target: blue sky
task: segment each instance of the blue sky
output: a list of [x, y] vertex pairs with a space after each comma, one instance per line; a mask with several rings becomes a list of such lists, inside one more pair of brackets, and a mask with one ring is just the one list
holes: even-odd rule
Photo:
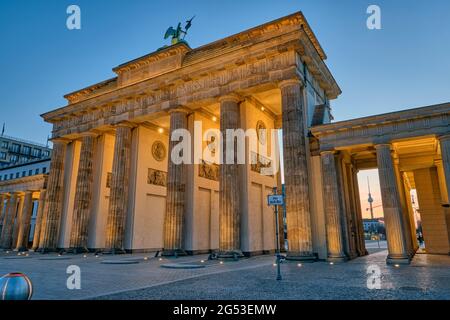
[[[122, 63], [153, 51], [166, 43], [163, 39], [165, 29], [196, 14], [193, 26], [187, 39], [193, 48], [299, 10], [303, 11], [328, 56], [327, 64], [344, 92], [340, 98], [332, 102], [335, 119], [341, 120], [414, 107], [450, 101], [450, 63], [447, 56], [450, 51], [450, 2], [446, 0], [410, 1], [316, 0], [312, 1], [268, 0], [193, 1], [95, 0], [49, 0], [45, 1], [1, 0], [0, 5], [0, 64], [2, 79], [0, 87], [1, 105], [1, 123], [6, 122], [8, 135], [44, 142], [51, 129], [50, 125], [44, 124], [39, 114], [65, 105], [64, 94], [114, 76], [112, 68]], [[82, 13], [82, 30], [69, 31], [66, 27], [66, 8], [71, 4], [80, 5]], [[382, 14], [382, 30], [371, 31], [366, 28], [366, 9], [371, 4], [380, 5]]]

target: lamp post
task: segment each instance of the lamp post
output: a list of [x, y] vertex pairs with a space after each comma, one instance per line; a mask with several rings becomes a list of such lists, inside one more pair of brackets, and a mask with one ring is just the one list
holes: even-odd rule
[[276, 258], [277, 272], [277, 276], [276, 280], [282, 280], [281, 271], [281, 265], [280, 267], [281, 261], [280, 247], [279, 238], [279, 226], [278, 207], [279, 205], [283, 205], [284, 201], [283, 195], [278, 195], [277, 192], [277, 187], [273, 187], [273, 194], [268, 196], [268, 205], [270, 206], [274, 206], [275, 219], [276, 237]]

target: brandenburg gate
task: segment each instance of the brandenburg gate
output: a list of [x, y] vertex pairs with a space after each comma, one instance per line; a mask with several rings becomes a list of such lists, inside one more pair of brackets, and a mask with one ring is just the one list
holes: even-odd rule
[[[45, 121], [53, 124], [53, 152], [38, 246], [42, 252], [64, 249], [74, 252], [97, 250], [112, 253], [154, 251], [161, 250], [166, 255], [190, 254], [215, 252], [224, 257], [248, 256], [273, 252], [275, 248], [275, 217], [266, 200], [275, 185], [281, 189], [281, 174], [275, 170], [268, 174], [265, 170], [275, 162], [276, 152], [266, 155], [261, 150], [280, 143], [265, 130], [282, 129], [283, 158], [286, 196], [287, 258], [297, 260], [327, 259], [331, 261], [343, 261], [367, 254], [365, 247], [357, 178], [358, 169], [379, 168], [389, 246], [388, 262], [408, 263], [417, 248], [406, 190], [417, 188], [420, 202], [429, 203], [431, 220], [439, 214], [440, 238], [436, 240], [436, 250], [449, 250], [448, 232], [449, 212], [442, 208], [437, 195], [448, 200], [450, 172], [449, 104], [434, 108], [438, 113], [421, 110], [332, 124], [330, 101], [338, 97], [341, 91], [325, 63], [327, 57], [303, 15], [299, 12], [194, 49], [182, 41], [115, 67], [116, 77], [66, 95], [67, 105], [44, 114]], [[207, 131], [213, 129], [225, 134], [228, 129], [258, 129], [258, 143], [252, 147], [247, 138], [243, 147], [256, 162], [222, 164], [204, 160], [201, 153], [181, 154], [191, 162], [176, 163], [171, 160], [179, 142], [174, 133], [183, 130], [194, 136], [201, 122], [200, 136], [208, 136]], [[219, 146], [223, 157], [236, 158], [237, 148], [226, 149], [235, 140], [226, 138]], [[201, 139], [200, 147], [215, 153], [213, 139]], [[199, 147], [194, 139], [183, 141], [195, 149]], [[436, 190], [433, 200], [429, 197], [430, 190]]]

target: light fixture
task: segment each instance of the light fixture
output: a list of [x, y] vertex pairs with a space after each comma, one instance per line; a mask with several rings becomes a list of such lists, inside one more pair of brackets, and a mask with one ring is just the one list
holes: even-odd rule
[[334, 262], [331, 262], [328, 264], [333, 265], [334, 265]]
[[302, 264], [300, 263], [297, 264], [298, 267], [302, 267]]
[[399, 268], [401, 266], [398, 264], [393, 265], [397, 268]]
[[213, 116], [212, 119], [213, 122], [216, 122], [217, 121], [217, 117], [215, 116]]
[[265, 107], [261, 107], [261, 111], [265, 112], [263, 111], [265, 111]]
[[147, 261], [148, 259], [148, 257], [144, 257], [144, 260]]
[[223, 261], [218, 262], [221, 264], [223, 264]]
[[87, 258], [87, 256], [85, 255], [82, 256], [85, 258]]
[[162, 261], [164, 259], [160, 258], [159, 257], [159, 261]]
[[158, 131], [161, 135], [164, 131], [164, 129], [163, 128], [159, 128]]
[[204, 260], [199, 261], [202, 263], [203, 263], [206, 261]]

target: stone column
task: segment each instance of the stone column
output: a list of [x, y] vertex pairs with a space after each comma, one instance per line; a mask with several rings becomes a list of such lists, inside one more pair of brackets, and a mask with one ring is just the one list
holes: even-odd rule
[[43, 215], [39, 244], [39, 251], [43, 252], [54, 251], [57, 249], [57, 244], [58, 240], [60, 223], [62, 208], [64, 184], [64, 171], [67, 145], [70, 140], [62, 139], [55, 139], [53, 142], [53, 151], [50, 166], [50, 170], [47, 185], [46, 203]]
[[38, 210], [36, 219], [35, 224], [35, 228], [34, 233], [32, 250], [36, 251], [39, 247], [39, 242], [41, 231], [42, 222], [45, 204], [46, 192], [46, 190], [41, 190], [38, 205]]
[[175, 110], [170, 113], [169, 155], [168, 164], [167, 189], [166, 206], [166, 211], [164, 225], [164, 247], [163, 256], [184, 255], [183, 244], [183, 229], [185, 217], [185, 202], [186, 180], [186, 164], [183, 163], [179, 164], [174, 163], [171, 156], [173, 149], [180, 141], [171, 141], [172, 133], [178, 129], [188, 129], [187, 112], [183, 110]]
[[448, 198], [450, 203], [450, 135], [440, 136], [439, 138], [441, 153], [443, 169], [444, 169], [445, 181], [447, 192], [447, 197]]
[[[222, 257], [235, 257], [242, 256], [240, 245], [240, 199], [239, 194], [240, 190], [239, 183], [239, 167], [237, 163], [237, 159], [236, 148], [229, 145], [234, 145], [234, 141], [226, 135], [228, 129], [236, 129], [240, 128], [240, 100], [238, 96], [232, 95], [220, 97], [220, 128], [222, 135], [222, 156], [221, 154], [222, 164], [220, 165], [219, 196], [219, 255]], [[227, 154], [229, 159], [227, 164]], [[229, 154], [230, 150], [233, 154]]]
[[403, 174], [400, 170], [399, 161], [398, 155], [394, 155], [393, 158], [394, 168], [396, 175], [397, 187], [399, 192], [400, 198], [400, 203], [402, 208], [403, 220], [403, 230], [405, 237], [406, 249], [411, 258], [415, 253], [413, 246], [411, 231], [408, 211], [407, 202], [410, 201], [408, 196], [404, 187]]
[[24, 193], [20, 191], [20, 195], [18, 198], [18, 205], [17, 207], [15, 216], [13, 218], [12, 225], [13, 223], [13, 228], [11, 244], [11, 248], [15, 250], [17, 243], [18, 239], [21, 216], [24, 206]]
[[1, 194], [0, 197], [0, 237], [1, 235], [1, 230], [3, 227], [3, 221], [6, 214], [6, 208], [4, 204], [5, 200], [7, 199], [7, 195], [5, 194]]
[[131, 163], [131, 153], [132, 131], [134, 126], [130, 123], [122, 123], [117, 126], [114, 150], [114, 154], [110, 194], [106, 231], [106, 244], [105, 248], [106, 252], [114, 254], [117, 253], [125, 253], [124, 247], [125, 229], [128, 199], [130, 167]]
[[410, 261], [404, 232], [402, 207], [400, 199], [400, 195], [397, 184], [393, 161], [389, 144], [381, 144], [375, 146], [376, 150], [381, 192], [382, 198], [385, 222], [389, 254], [387, 258], [387, 264], [400, 263], [406, 264]]
[[283, 148], [286, 196], [286, 205], [287, 233], [289, 248], [287, 256], [288, 259], [302, 260], [315, 260], [312, 245], [311, 223], [309, 197], [307, 158], [306, 139], [304, 112], [304, 105], [301, 84], [299, 80], [283, 81], [280, 85], [282, 101]]
[[[446, 191], [446, 193], [443, 198], [448, 200], [447, 201], [446, 205], [450, 205], [450, 135], [446, 135], [439, 137], [440, 147], [441, 151], [442, 165], [441, 171], [443, 169], [444, 174], [445, 186], [443, 193]], [[450, 240], [450, 209], [448, 206], [444, 209], [445, 213], [449, 238]]]
[[70, 247], [73, 253], [84, 252], [88, 252], [87, 245], [88, 229], [91, 210], [93, 179], [93, 169], [94, 151], [96, 134], [91, 133], [87, 133], [83, 136], [82, 141], [76, 186], [74, 205], [74, 211], [72, 221], [72, 225], [70, 241]]
[[327, 239], [328, 261], [339, 262], [345, 261], [347, 257], [344, 252], [343, 233], [343, 229], [341, 223], [343, 213], [340, 204], [340, 199], [339, 197], [344, 195], [339, 193], [338, 180], [336, 168], [335, 156], [333, 151], [326, 151], [321, 153], [322, 170], [323, 192]]
[[5, 249], [10, 249], [12, 245], [12, 237], [14, 222], [15, 217], [17, 208], [18, 196], [17, 194], [11, 194], [7, 204], [5, 216], [3, 223], [1, 238], [1, 247]]
[[17, 251], [27, 251], [29, 233], [30, 229], [30, 224], [32, 215], [33, 207], [33, 191], [26, 191], [24, 197], [24, 203], [22, 211], [18, 220], [19, 224], [19, 228], [16, 247]]
[[358, 170], [353, 167], [352, 172], [352, 176], [353, 188], [352, 197], [354, 198], [356, 213], [356, 218], [357, 216], [356, 222], [358, 233], [358, 252], [360, 256], [368, 255], [368, 251], [366, 249], [365, 245], [364, 230], [362, 218], [361, 203], [360, 198], [358, 178], [357, 176]]

